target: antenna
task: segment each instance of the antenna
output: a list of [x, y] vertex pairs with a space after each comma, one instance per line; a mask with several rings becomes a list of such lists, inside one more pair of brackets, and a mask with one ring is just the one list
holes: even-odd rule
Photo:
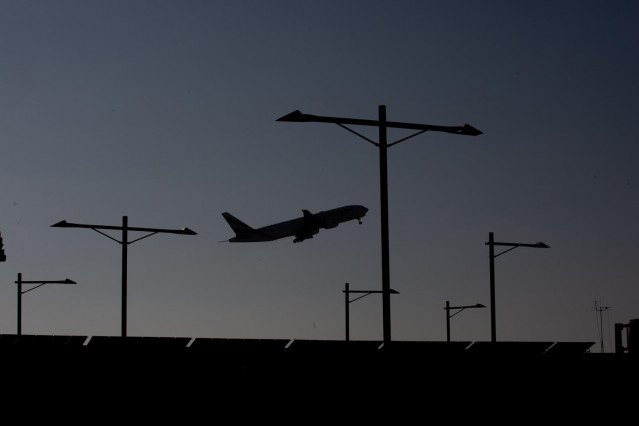
[[600, 343], [601, 353], [605, 352], [604, 348], [603, 329], [603, 325], [602, 314], [603, 312], [611, 308], [607, 306], [601, 306], [601, 302], [599, 302], [599, 306], [596, 300], [595, 303], [595, 310], [599, 315], [599, 325], [600, 339]]

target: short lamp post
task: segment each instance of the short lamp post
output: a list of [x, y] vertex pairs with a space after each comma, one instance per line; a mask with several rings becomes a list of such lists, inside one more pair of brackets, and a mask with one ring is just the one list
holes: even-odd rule
[[[477, 136], [483, 133], [467, 123], [462, 126], [446, 126], [388, 121], [386, 119], [386, 105], [378, 105], [378, 120], [310, 115], [297, 110], [277, 119], [277, 121], [288, 122], [318, 122], [335, 124], [363, 139], [379, 148], [380, 186], [381, 230], [382, 264], [382, 307], [383, 339], [384, 343], [391, 342], [390, 285], [389, 234], [387, 165], [387, 148], [428, 131], [443, 132], [453, 134], [471, 136]], [[376, 142], [348, 127], [347, 125], [378, 127], [379, 140]], [[387, 140], [387, 128], [398, 128], [416, 131], [415, 133], [390, 143]]]
[[[495, 282], [494, 259], [497, 257], [518, 247], [547, 248], [551, 248], [543, 242], [531, 243], [533, 244], [519, 243], [495, 242], [493, 232], [489, 232], [489, 241], [484, 244], [489, 245], [490, 275], [490, 293], [491, 315], [491, 342], [496, 342], [496, 326], [495, 303]], [[504, 246], [511, 247], [497, 254], [494, 253], [494, 246]]]
[[[188, 228], [174, 229], [166, 229], [148, 228], [132, 227], [128, 226], [128, 216], [123, 216], [122, 226], [113, 226], [82, 224], [70, 223], [64, 220], [50, 226], [52, 227], [75, 228], [88, 228], [93, 230], [122, 245], [122, 310], [121, 337], [127, 337], [127, 249], [128, 245], [145, 238], [149, 237], [158, 233], [166, 233], [186, 235], [194, 235], [198, 234]], [[122, 231], [122, 236], [120, 241], [100, 231], [99, 229], [110, 230], [118, 230]], [[147, 232], [148, 234], [136, 239], [129, 241], [127, 236], [129, 231]]]
[[[76, 284], [76, 282], [67, 278], [64, 280], [34, 280], [26, 281], [22, 280], [22, 273], [18, 273], [17, 281], [14, 282], [18, 285], [17, 290], [17, 334], [19, 337], [22, 333], [22, 295], [39, 287], [46, 284]], [[23, 291], [22, 288], [23, 284], [37, 284], [36, 286]]]
[[[485, 308], [485, 305], [479, 303], [474, 305], [458, 306], [450, 306], [448, 299], [445, 306], [446, 314], [446, 320], [447, 342], [450, 342], [450, 318], [451, 318], [466, 309], [473, 308]], [[456, 312], [450, 314], [450, 310], [456, 310]]]
[[[345, 283], [345, 288], [343, 291], [345, 294], [345, 340], [348, 341], [350, 340], [349, 325], [349, 304], [358, 300], [364, 297], [374, 293], [382, 293], [382, 290], [349, 290], [349, 283]], [[349, 295], [352, 293], [362, 293], [362, 295], [351, 300]], [[390, 294], [400, 294], [396, 290], [390, 289]]]

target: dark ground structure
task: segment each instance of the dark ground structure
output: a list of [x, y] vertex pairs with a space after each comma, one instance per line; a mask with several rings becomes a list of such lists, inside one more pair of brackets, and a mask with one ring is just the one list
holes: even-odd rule
[[243, 420], [281, 419], [303, 415], [306, 420], [327, 420], [346, 415], [361, 420], [396, 420], [395, 424], [413, 423], [415, 416], [445, 415], [461, 418], [488, 417], [501, 420], [514, 409], [528, 419], [562, 415], [575, 421], [577, 414], [592, 420], [592, 414], [618, 412], [636, 400], [636, 388], [639, 381], [639, 355], [626, 350], [616, 353], [590, 353], [595, 342], [536, 342], [394, 341], [387, 345], [377, 341], [360, 341], [168, 337], [32, 335], [0, 334], [0, 360], [2, 385], [6, 392], [5, 409], [13, 407], [33, 418], [49, 419], [50, 412], [61, 416], [61, 408], [89, 410], [92, 416], [119, 421], [134, 416], [148, 420], [178, 420], [182, 423], [192, 415], [217, 417], [221, 413]]
[[27, 375], [31, 372], [47, 375], [61, 372], [65, 377], [84, 376], [89, 372], [97, 376], [106, 371], [110, 377], [150, 374], [172, 379], [214, 376], [218, 380], [239, 379], [248, 380], [287, 375], [293, 381], [301, 376], [316, 379], [346, 380], [353, 377], [375, 377], [379, 380], [399, 381], [426, 378], [431, 381], [454, 382], [472, 377], [495, 381], [515, 376], [532, 380], [544, 380], [547, 384], [559, 373], [576, 378], [583, 373], [598, 374], [604, 372], [622, 375], [639, 361], [639, 355], [625, 351], [621, 353], [591, 353], [594, 342], [510, 341], [493, 342], [483, 341], [394, 341], [389, 344], [376, 341], [163, 337], [141, 337], [42, 335], [24, 335], [2, 334], [0, 338], [0, 352], [4, 365], [25, 366], [21, 374]]

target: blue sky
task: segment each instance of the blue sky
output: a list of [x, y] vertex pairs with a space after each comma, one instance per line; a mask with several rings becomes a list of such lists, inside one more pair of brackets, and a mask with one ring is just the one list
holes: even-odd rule
[[[198, 236], [158, 234], [128, 246], [128, 335], [153, 336], [344, 339], [344, 282], [354, 289], [381, 289], [381, 265], [379, 151], [374, 146], [331, 123], [277, 123], [276, 119], [296, 109], [315, 115], [376, 119], [379, 105], [386, 105], [387, 120], [449, 126], [469, 123], [485, 133], [477, 137], [428, 132], [388, 149], [391, 287], [401, 293], [392, 297], [392, 335], [394, 340], [445, 340], [445, 300], [454, 305], [489, 304], [488, 234], [493, 231], [498, 242], [547, 242], [549, 250], [520, 248], [496, 259], [497, 340], [596, 341], [600, 338], [594, 302], [610, 307], [603, 315], [605, 345], [610, 349], [613, 324], [639, 318], [639, 221], [638, 115], [639, 33], [636, 24], [639, 8], [633, 1], [543, 1], [539, 2], [475, 1], [14, 1], [0, 0], [0, 126], [2, 133], [0, 164], [0, 227], [7, 259], [0, 269], [0, 333], [16, 332], [16, 274], [27, 280], [72, 278], [78, 286], [45, 286], [23, 295], [23, 334], [119, 335], [121, 324], [121, 245], [91, 230], [51, 228], [57, 221], [119, 226], [126, 215], [130, 226], [173, 229], [187, 226]], [[350, 221], [297, 245], [291, 239], [253, 244], [219, 243], [234, 235], [220, 214], [225, 211], [256, 227], [347, 204], [362, 204], [370, 209], [362, 225]], [[373, 295], [351, 304], [351, 339], [381, 340], [381, 298]], [[490, 340], [490, 309], [467, 310], [450, 320], [453, 340]], [[376, 140], [377, 128], [354, 129]], [[410, 134], [389, 130], [389, 143]]]

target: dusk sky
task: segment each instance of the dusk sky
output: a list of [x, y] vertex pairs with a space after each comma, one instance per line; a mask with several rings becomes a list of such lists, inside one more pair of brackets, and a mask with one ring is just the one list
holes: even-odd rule
[[[383, 104], [389, 121], [449, 126], [472, 125], [484, 133], [476, 137], [430, 131], [388, 148], [390, 286], [401, 294], [392, 296], [392, 340], [446, 340], [445, 301], [453, 305], [490, 304], [488, 235], [493, 231], [496, 242], [547, 243], [551, 249], [518, 248], [495, 259], [497, 340], [530, 341], [593, 341], [592, 351], [599, 351], [600, 330], [595, 302], [609, 308], [602, 313], [606, 351], [612, 351], [612, 325], [639, 318], [639, 26], [639, 3], [632, 1], [296, 1], [0, 0], [0, 195], [0, 230], [7, 259], [0, 267], [0, 334], [16, 334], [16, 280], [73, 279], [78, 285], [46, 285], [22, 295], [22, 334], [121, 335], [121, 245], [92, 230], [50, 227], [58, 222], [121, 226], [125, 215], [131, 227], [195, 230], [197, 236], [158, 234], [128, 245], [128, 336], [324, 339], [345, 339], [344, 283], [352, 289], [379, 290], [382, 284], [379, 149], [335, 124], [277, 122], [295, 109], [308, 114], [376, 120]], [[227, 243], [234, 234], [220, 213], [227, 211], [251, 226], [258, 227], [349, 204], [365, 205], [369, 210], [362, 223], [347, 222], [296, 245], [292, 238], [260, 243]], [[350, 304], [350, 339], [382, 341], [381, 296], [374, 294]], [[490, 309], [465, 310], [451, 319], [452, 340], [490, 341]], [[377, 142], [377, 127], [350, 127]], [[414, 132], [388, 129], [389, 144]], [[130, 232], [129, 241], [146, 235]]]

